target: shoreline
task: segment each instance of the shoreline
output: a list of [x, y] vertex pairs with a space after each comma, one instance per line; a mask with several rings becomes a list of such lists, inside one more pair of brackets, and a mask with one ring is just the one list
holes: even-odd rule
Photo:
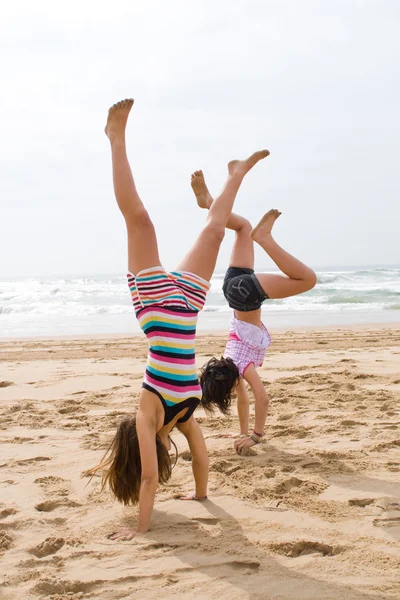
[[[367, 323], [328, 325], [296, 326], [278, 327], [267, 327], [270, 334], [282, 334], [290, 332], [299, 333], [342, 331], [372, 330], [376, 331], [383, 330], [395, 330], [400, 329], [400, 323], [392, 322], [372, 322]], [[77, 341], [130, 339], [134, 338], [145, 339], [143, 334], [140, 330], [129, 333], [110, 333], [88, 334], [53, 335], [9, 337], [0, 337], [0, 346], [5, 343], [20, 342], [30, 343], [49, 341]], [[201, 330], [195, 337], [199, 340], [205, 337], [220, 337], [227, 336], [229, 332], [229, 328], [223, 328], [216, 330]]]

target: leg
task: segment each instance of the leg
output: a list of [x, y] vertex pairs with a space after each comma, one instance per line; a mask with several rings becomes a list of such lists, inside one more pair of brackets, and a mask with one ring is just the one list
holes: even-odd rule
[[[269, 406], [269, 397], [265, 389], [263, 383], [253, 363], [245, 371], [243, 377], [250, 386], [255, 398], [255, 420], [254, 431], [260, 434], [263, 434]], [[255, 442], [248, 437], [239, 439], [234, 442], [234, 446], [238, 454], [241, 454], [244, 447], [247, 446], [251, 447]]]
[[228, 178], [221, 193], [215, 200], [210, 207], [206, 224], [192, 248], [177, 268], [179, 270], [191, 272], [207, 280], [211, 279], [214, 269], [220, 246], [224, 236], [226, 224], [230, 216], [237, 193], [245, 175], [257, 162], [269, 155], [269, 151], [261, 151], [255, 153], [247, 159], [243, 161], [231, 161], [228, 165]]
[[254, 228], [251, 234], [252, 239], [260, 245], [278, 267], [286, 276], [278, 275], [257, 274], [257, 277], [265, 291], [271, 299], [284, 298], [302, 293], [311, 289], [316, 285], [316, 275], [311, 269], [282, 249], [275, 241], [272, 237], [271, 233], [275, 220], [282, 214], [276, 210], [270, 210], [261, 220], [259, 224]]
[[[254, 269], [254, 244], [251, 236], [252, 226], [248, 220], [232, 212], [226, 224], [226, 228], [235, 231], [235, 239], [230, 260], [229, 266]], [[203, 172], [197, 170], [192, 176], [191, 185], [196, 197], [198, 205], [202, 208], [210, 209], [214, 201], [205, 182]]]
[[137, 192], [126, 152], [125, 131], [128, 117], [133, 104], [133, 100], [124, 100], [112, 106], [109, 111], [107, 123], [105, 130], [111, 144], [114, 189], [117, 202], [126, 222], [128, 237], [128, 269], [135, 274], [144, 269], [160, 265], [156, 235], [152, 222]]

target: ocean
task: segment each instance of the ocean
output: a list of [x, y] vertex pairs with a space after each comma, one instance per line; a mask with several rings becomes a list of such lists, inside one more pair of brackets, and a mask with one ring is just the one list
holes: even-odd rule
[[[131, 334], [139, 331], [132, 307], [125, 276], [91, 276], [82, 277], [31, 277], [0, 280], [0, 338], [105, 334]], [[276, 328], [324, 326], [375, 323], [400, 323], [400, 266], [362, 267], [326, 269], [317, 270], [318, 282], [314, 289], [304, 294], [287, 299], [268, 301], [263, 304], [263, 320], [267, 327]], [[227, 330], [231, 315], [222, 293], [223, 272], [214, 274], [205, 309], [200, 313], [198, 330], [205, 332]], [[261, 272], [277, 272], [265, 270]]]

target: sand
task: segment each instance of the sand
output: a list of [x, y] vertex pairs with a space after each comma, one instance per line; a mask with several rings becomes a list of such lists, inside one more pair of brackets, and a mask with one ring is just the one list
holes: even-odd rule
[[[208, 418], [199, 410], [196, 414], [203, 428], [210, 454], [209, 502], [201, 503], [178, 501], [175, 495], [193, 490], [190, 457], [184, 438], [178, 433], [173, 435], [181, 454], [170, 483], [158, 491], [151, 532], [130, 542], [117, 543], [106, 539], [106, 534], [135, 521], [136, 508], [127, 509], [112, 500], [108, 492], [99, 495], [100, 479], [81, 479], [81, 470], [97, 464], [112, 436], [119, 417], [136, 409], [147, 345], [143, 338], [13, 341], [0, 344], [0, 428], [0, 597], [10, 600], [99, 598], [103, 600], [168, 598], [191, 599], [362, 600], [400, 597], [400, 329], [360, 328], [276, 333], [261, 372], [272, 399], [265, 443], [257, 445], [253, 456], [236, 456], [228, 434], [238, 431], [237, 416]], [[206, 336], [198, 339], [198, 366], [211, 354], [222, 353], [224, 336]]]

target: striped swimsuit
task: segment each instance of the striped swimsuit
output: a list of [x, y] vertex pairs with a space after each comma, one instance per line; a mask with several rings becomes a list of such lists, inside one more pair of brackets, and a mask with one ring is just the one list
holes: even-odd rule
[[165, 412], [164, 425], [168, 424], [183, 408], [188, 408], [186, 414], [178, 422], [188, 421], [201, 400], [202, 392], [198, 379], [195, 358], [195, 338], [198, 312], [203, 308], [210, 283], [194, 274], [185, 272], [174, 272], [168, 273], [161, 267], [152, 267], [134, 275], [128, 272], [128, 282], [136, 315], [142, 329], [149, 341], [149, 351], [144, 379], [142, 386], [159, 397], [164, 407]]

